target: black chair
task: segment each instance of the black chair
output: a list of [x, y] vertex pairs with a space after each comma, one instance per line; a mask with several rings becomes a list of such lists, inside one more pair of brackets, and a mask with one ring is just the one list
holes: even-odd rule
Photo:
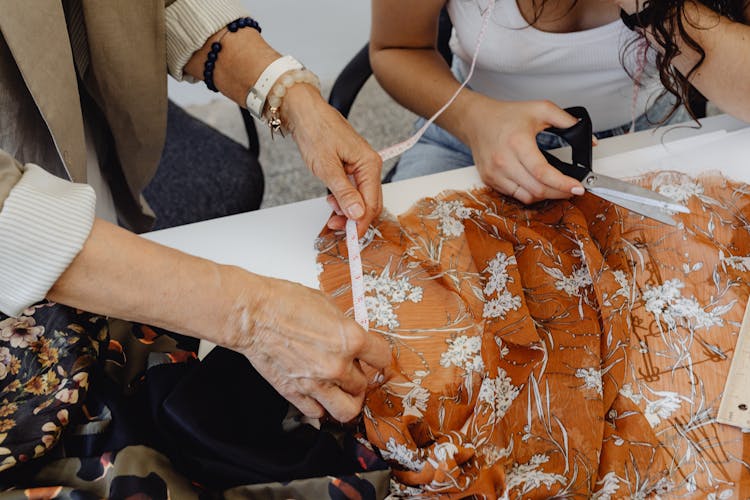
[[[372, 73], [369, 56], [369, 43], [367, 43], [352, 59], [341, 72], [336, 79], [329, 96], [329, 104], [338, 110], [344, 117], [348, 117], [351, 108], [356, 97]], [[452, 29], [452, 24], [445, 8], [440, 13], [438, 32], [437, 48], [450, 66], [452, 62], [452, 54], [449, 45]], [[395, 164], [383, 179], [384, 183], [390, 182], [396, 171], [397, 164]]]

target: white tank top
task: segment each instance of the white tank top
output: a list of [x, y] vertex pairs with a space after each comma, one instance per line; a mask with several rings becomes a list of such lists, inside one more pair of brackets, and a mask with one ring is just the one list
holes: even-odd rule
[[[532, 26], [523, 18], [516, 0], [497, 0], [480, 50], [475, 71], [469, 86], [476, 91], [499, 100], [513, 101], [547, 99], [564, 108], [579, 105], [585, 106], [590, 113], [595, 131], [601, 131], [630, 123], [634, 112], [637, 117], [645, 111], [649, 99], [659, 87], [654, 76], [653, 53], [649, 59], [642, 82], [645, 86], [639, 89], [634, 106], [634, 83], [623, 67], [621, 60], [621, 50], [635, 35], [619, 20], [597, 28], [571, 33], [551, 33], [541, 31]], [[449, 0], [447, 6], [454, 28], [450, 44], [457, 59], [455, 68], [464, 77], [468, 72], [481, 24], [482, 9], [489, 0]], [[625, 60], [628, 68], [635, 68], [634, 62]]]

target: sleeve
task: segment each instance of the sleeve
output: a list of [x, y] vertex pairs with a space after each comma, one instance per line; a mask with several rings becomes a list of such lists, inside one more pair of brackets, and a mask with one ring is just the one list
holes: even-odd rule
[[28, 306], [43, 299], [53, 285], [81, 250], [92, 228], [95, 215], [95, 194], [90, 185], [73, 183], [56, 177], [35, 164], [22, 165], [4, 151], [0, 150], [0, 264], [0, 311], [10, 316], [18, 316]]
[[192, 82], [197, 81], [188, 75], [183, 75], [183, 69], [194, 52], [200, 49], [210, 37], [227, 24], [238, 18], [248, 16], [248, 12], [240, 4], [237, 0], [175, 0], [166, 7], [167, 55], [168, 70], [170, 75], [179, 81], [185, 80]]

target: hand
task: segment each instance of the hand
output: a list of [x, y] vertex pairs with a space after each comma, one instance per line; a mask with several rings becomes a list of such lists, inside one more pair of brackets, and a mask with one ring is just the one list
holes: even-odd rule
[[[261, 301], [238, 297], [235, 318], [229, 321], [230, 334], [227, 346], [246, 355], [258, 372], [283, 396], [310, 418], [322, 418], [325, 409], [337, 421], [346, 422], [356, 417], [361, 409], [368, 384], [373, 382], [371, 369], [369, 380], [359, 363], [365, 363], [378, 370], [386, 368], [391, 363], [391, 353], [388, 343], [379, 335], [366, 332], [354, 321], [346, 317], [331, 301], [318, 291], [291, 282], [269, 278], [260, 278], [260, 291], [254, 283], [252, 294]], [[247, 303], [253, 304], [248, 310]]]
[[537, 146], [536, 135], [549, 126], [567, 128], [575, 124], [577, 119], [549, 101], [501, 102], [475, 93], [466, 113], [468, 119], [465, 137], [472, 151], [480, 176], [485, 183], [499, 192], [515, 198], [526, 204], [547, 199], [560, 199], [584, 193], [584, 189], [577, 180], [564, 175], [548, 163]]
[[[318, 92], [308, 85], [293, 85], [287, 93], [282, 108], [282, 120], [287, 124], [298, 146], [304, 161], [315, 175], [322, 180], [332, 192], [335, 212], [327, 224], [332, 229], [343, 230], [347, 217], [357, 220], [358, 234], [363, 235], [370, 223], [380, 212], [382, 208], [381, 174], [382, 166], [381, 158], [338, 112], [324, 101]], [[354, 186], [348, 177], [352, 177]]]

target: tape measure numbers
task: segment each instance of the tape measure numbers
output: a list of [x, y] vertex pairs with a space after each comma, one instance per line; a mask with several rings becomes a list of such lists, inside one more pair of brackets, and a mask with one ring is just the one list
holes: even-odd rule
[[[482, 24], [478, 35], [472, 60], [467, 76], [448, 101], [409, 139], [386, 148], [379, 152], [381, 159], [385, 161], [400, 155], [412, 147], [420, 139], [427, 129], [455, 100], [463, 88], [467, 85], [473, 74], [480, 48], [495, 6], [495, 0], [489, 0], [487, 5], [482, 14]], [[346, 224], [346, 239], [349, 258], [349, 266], [352, 285], [352, 294], [355, 319], [365, 330], [369, 329], [369, 324], [365, 302], [364, 285], [359, 244], [355, 221], [349, 219]]]
[[352, 290], [353, 304], [355, 319], [365, 330], [369, 329], [368, 313], [365, 302], [365, 295], [364, 282], [359, 242], [355, 220], [349, 219], [346, 224], [346, 239], [349, 261], [350, 278], [352, 285]]
[[725, 385], [717, 417], [719, 423], [750, 429], [750, 300], [745, 311], [729, 372]]

